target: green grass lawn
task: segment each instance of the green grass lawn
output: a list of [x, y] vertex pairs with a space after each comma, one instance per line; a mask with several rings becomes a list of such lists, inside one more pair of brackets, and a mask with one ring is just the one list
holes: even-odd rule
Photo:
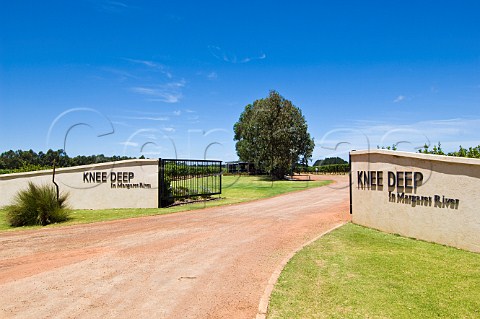
[[480, 318], [480, 255], [436, 244], [410, 239], [373, 230], [352, 224], [348, 224], [327, 235], [300, 251], [287, 265], [281, 275], [272, 295], [269, 307], [268, 318]]
[[[269, 181], [268, 178], [253, 176], [224, 176], [223, 179], [222, 199], [218, 200], [165, 208], [145, 209], [116, 209], [94, 210], [74, 210], [70, 216], [69, 221], [59, 224], [50, 225], [45, 227], [52, 227], [82, 223], [86, 223], [135, 217], [153, 215], [167, 214], [204, 208], [209, 207], [234, 204], [258, 199], [271, 197], [289, 192], [327, 185], [330, 181]], [[7, 224], [4, 210], [0, 210], [0, 231], [37, 228], [42, 226], [33, 226], [13, 228]]]

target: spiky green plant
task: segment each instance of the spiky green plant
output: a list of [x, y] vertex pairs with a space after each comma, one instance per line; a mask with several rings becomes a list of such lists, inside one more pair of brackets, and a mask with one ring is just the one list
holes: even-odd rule
[[57, 200], [56, 190], [53, 186], [47, 185], [36, 185], [29, 181], [28, 187], [24, 190], [20, 190], [16, 195], [11, 205], [5, 207], [7, 220], [10, 225], [14, 227], [32, 225], [45, 225], [65, 221], [68, 219], [70, 211], [66, 203], [69, 194], [61, 194]]

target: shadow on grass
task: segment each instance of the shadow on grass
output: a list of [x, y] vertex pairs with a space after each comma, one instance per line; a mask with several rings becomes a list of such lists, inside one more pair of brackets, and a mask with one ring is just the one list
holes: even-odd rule
[[276, 176], [266, 175], [256, 175], [254, 176], [258, 177], [258, 181], [270, 182], [281, 181], [288, 181], [285, 179], [281, 179], [274, 177]]

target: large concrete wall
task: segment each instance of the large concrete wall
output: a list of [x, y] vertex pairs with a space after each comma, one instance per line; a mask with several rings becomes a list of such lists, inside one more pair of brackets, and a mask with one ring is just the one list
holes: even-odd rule
[[382, 150], [351, 152], [352, 172], [352, 219], [354, 223], [401, 235], [452, 246], [480, 253], [480, 160], [472, 159]]
[[[71, 207], [77, 209], [129, 208], [158, 208], [158, 160], [127, 160], [123, 161], [56, 169], [55, 181], [59, 186], [60, 192], [68, 192], [70, 196], [68, 202]], [[27, 187], [29, 181], [38, 184], [47, 184], [52, 185], [52, 170], [45, 171], [0, 175], [0, 206], [8, 205], [19, 190]]]

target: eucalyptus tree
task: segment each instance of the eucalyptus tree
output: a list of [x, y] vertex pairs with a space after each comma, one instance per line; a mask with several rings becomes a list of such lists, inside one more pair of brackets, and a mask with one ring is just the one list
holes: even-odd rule
[[241, 160], [254, 163], [256, 167], [265, 171], [276, 178], [283, 178], [287, 173], [291, 172], [297, 163], [307, 165], [314, 148], [314, 141], [308, 132], [308, 126], [301, 110], [275, 91], [271, 91], [268, 97], [254, 101], [253, 104], [248, 104], [234, 127], [237, 154]]

